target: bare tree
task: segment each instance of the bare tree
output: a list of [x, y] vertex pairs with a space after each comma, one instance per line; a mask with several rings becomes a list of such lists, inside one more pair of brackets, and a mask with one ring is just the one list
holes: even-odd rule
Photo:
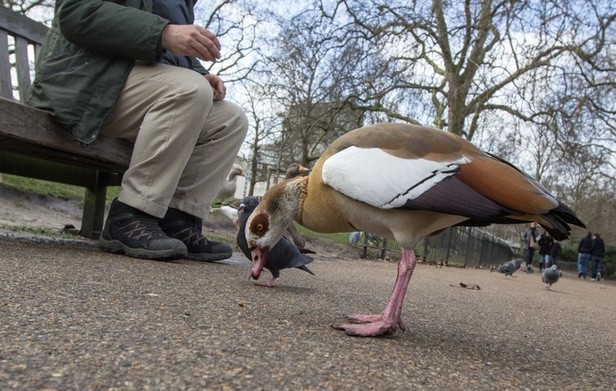
[[[30, 14], [34, 11], [40, 11], [49, 14], [49, 21], [51, 18], [52, 10], [54, 6], [54, 0], [2, 0], [2, 6], [8, 8], [12, 9], [14, 11], [31, 16]], [[43, 22], [48, 19], [37, 19]]]
[[[529, 78], [560, 67], [565, 55], [587, 65], [606, 52], [609, 33], [613, 26], [615, 10], [610, 1], [541, 2], [530, 0], [513, 2], [488, 0], [457, 2], [434, 0], [430, 3], [418, 1], [407, 2], [371, 0], [337, 0], [332, 7], [322, 2], [321, 10], [333, 22], [346, 28], [348, 40], [365, 40], [388, 52], [388, 66], [391, 72], [390, 83], [383, 89], [382, 94], [391, 95], [394, 101], [404, 97], [425, 111], [410, 115], [408, 119], [425, 123], [430, 120], [436, 126], [472, 139], [477, 131], [481, 115], [488, 111], [498, 110], [508, 115], [529, 120], [541, 113], [527, 112], [517, 95]], [[512, 91], [517, 100], [511, 101]]]
[[509, 157], [570, 202], [583, 218], [594, 219], [594, 213], [586, 207], [606, 198], [615, 186], [616, 156], [616, 64], [613, 54], [616, 49], [616, 3], [606, 0], [542, 1], [533, 0], [509, 1], [484, 0], [457, 2], [433, 1], [321, 0], [320, 6], [323, 16], [344, 31], [344, 40], [362, 48], [361, 41], [370, 47], [363, 58], [369, 62], [376, 58], [373, 48], [381, 50], [378, 67], [384, 70], [372, 85], [378, 88], [360, 90], [365, 103], [393, 118], [432, 125], [488, 145], [490, 150]]
[[336, 27], [325, 23], [320, 23], [320, 14], [312, 10], [301, 13], [288, 21], [281, 21], [282, 27], [271, 54], [266, 56], [263, 63], [267, 71], [268, 94], [284, 117], [283, 128], [283, 138], [278, 141], [284, 154], [283, 159], [284, 166], [296, 161], [308, 165], [318, 158], [326, 146], [342, 134], [361, 125], [363, 110], [358, 110], [355, 103], [360, 95], [355, 89], [354, 70], [363, 54], [362, 50], [352, 45], [345, 45], [337, 36]]
[[249, 0], [238, 1], [234, 0], [220, 0], [215, 2], [198, 2], [195, 11], [195, 23], [200, 24], [214, 32], [222, 43], [223, 47], [221, 53], [223, 57], [214, 63], [203, 63], [207, 70], [222, 76], [226, 83], [230, 84], [247, 78], [257, 65], [259, 60], [257, 40], [260, 24], [263, 23], [262, 11], [257, 3]]
[[272, 147], [281, 137], [279, 133], [281, 128], [281, 118], [269, 105], [267, 99], [267, 91], [270, 89], [265, 85], [246, 79], [241, 84], [246, 92], [246, 114], [251, 119], [249, 131], [245, 142], [245, 146], [244, 150], [247, 155], [245, 158], [249, 165], [250, 178], [248, 195], [253, 195], [256, 183], [265, 179], [267, 173], [263, 170], [267, 166], [271, 166], [277, 161], [280, 154], [278, 150]]

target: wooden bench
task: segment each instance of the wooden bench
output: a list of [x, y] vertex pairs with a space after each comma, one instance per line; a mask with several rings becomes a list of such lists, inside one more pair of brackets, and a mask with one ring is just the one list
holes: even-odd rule
[[80, 234], [89, 238], [97, 238], [102, 228], [105, 210], [105, 199], [107, 186], [119, 186], [123, 172], [128, 168], [132, 149], [131, 144], [123, 140], [100, 137], [97, 141], [87, 146], [83, 146], [61, 127], [44, 111], [27, 106], [22, 103], [30, 86], [35, 59], [43, 42], [47, 27], [7, 8], [0, 6], [0, 172], [84, 187], [85, 189], [84, 204]]

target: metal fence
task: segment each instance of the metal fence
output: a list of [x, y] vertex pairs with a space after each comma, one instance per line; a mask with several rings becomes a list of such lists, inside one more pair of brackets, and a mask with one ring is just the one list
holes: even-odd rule
[[[426, 238], [415, 248], [417, 257], [427, 262], [458, 266], [473, 267], [493, 265], [499, 265], [512, 259], [514, 252], [510, 245], [502, 239], [474, 227], [452, 227], [435, 236]], [[369, 240], [365, 235], [363, 240], [359, 242], [363, 249], [363, 256], [367, 258], [370, 253], [380, 258], [399, 256], [400, 248], [396, 241], [386, 240]]]

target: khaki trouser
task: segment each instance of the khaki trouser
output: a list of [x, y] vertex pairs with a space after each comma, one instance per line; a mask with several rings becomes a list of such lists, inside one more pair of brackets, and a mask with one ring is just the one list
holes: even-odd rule
[[176, 208], [195, 216], [204, 218], [208, 215], [210, 204], [216, 196], [228, 174], [247, 132], [247, 118], [240, 107], [227, 101], [214, 101], [212, 88], [203, 76], [189, 69], [160, 64], [154, 65], [138, 65], [134, 66], [112, 112], [103, 125], [100, 134], [111, 137], [128, 139], [135, 144], [129, 168], [123, 176], [119, 200], [124, 203], [156, 217], [163, 217], [168, 207]]

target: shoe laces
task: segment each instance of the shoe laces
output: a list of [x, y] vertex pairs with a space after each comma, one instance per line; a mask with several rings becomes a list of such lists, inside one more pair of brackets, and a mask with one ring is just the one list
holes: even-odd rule
[[204, 245], [206, 242], [205, 238], [194, 226], [189, 226], [174, 234], [173, 236], [178, 239], [182, 240], [185, 244], [190, 245], [199, 245], [203, 239]]
[[160, 228], [156, 220], [145, 216], [133, 215], [134, 218], [129, 220], [127, 224], [119, 227], [129, 238], [138, 240], [141, 239], [149, 239], [161, 237], [167, 237]]

